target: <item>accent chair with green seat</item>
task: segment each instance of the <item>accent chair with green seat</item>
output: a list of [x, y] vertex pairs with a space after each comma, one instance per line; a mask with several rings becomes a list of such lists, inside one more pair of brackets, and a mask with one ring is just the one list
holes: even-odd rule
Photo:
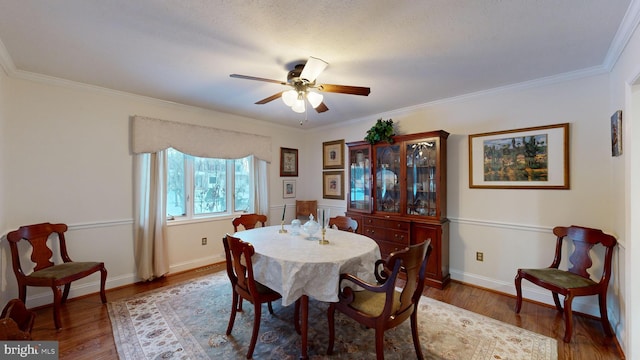
[[[572, 334], [573, 323], [572, 314], [572, 300], [577, 296], [597, 295], [599, 300], [600, 318], [606, 336], [613, 336], [607, 313], [607, 291], [612, 272], [612, 260], [614, 249], [617, 244], [615, 237], [604, 233], [600, 230], [572, 225], [568, 227], [557, 226], [553, 229], [553, 233], [557, 236], [554, 260], [549, 267], [536, 269], [518, 269], [515, 279], [517, 298], [515, 312], [520, 313], [522, 302], [522, 291], [521, 287], [522, 279], [525, 279], [552, 292], [553, 297], [557, 310], [564, 314], [565, 328], [564, 342], [570, 342]], [[592, 267], [593, 263], [590, 253], [593, 247], [598, 244], [602, 245], [605, 251], [602, 266], [602, 273], [599, 280], [592, 280], [587, 270]], [[566, 238], [573, 241], [574, 251], [568, 258], [570, 263], [567, 270], [560, 269], [562, 254], [563, 240]], [[564, 295], [564, 311], [559, 299], [559, 294]]]
[[[60, 310], [61, 304], [66, 302], [69, 292], [71, 282], [82, 278], [99, 271], [101, 272], [100, 295], [102, 303], [106, 303], [105, 287], [107, 272], [103, 262], [75, 262], [71, 260], [68, 254], [64, 235], [68, 228], [66, 224], [41, 223], [32, 225], [21, 226], [18, 230], [12, 231], [7, 234], [11, 252], [13, 269], [18, 283], [19, 299], [26, 304], [27, 286], [42, 287], [50, 287], [53, 292], [53, 315], [56, 329], [61, 329]], [[21, 255], [18, 248], [18, 244], [23, 239], [30, 244], [32, 249], [29, 266], [23, 269], [21, 262]], [[55, 264], [52, 260], [54, 253], [47, 244], [48, 239], [52, 241], [58, 241], [62, 263]], [[34, 262], [35, 266], [30, 274], [25, 274], [24, 269], [30, 269]], [[64, 293], [60, 292], [60, 286], [64, 286]]]

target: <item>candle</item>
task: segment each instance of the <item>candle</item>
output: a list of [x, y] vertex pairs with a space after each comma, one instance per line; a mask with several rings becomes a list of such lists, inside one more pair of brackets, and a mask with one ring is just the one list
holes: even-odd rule
[[286, 220], [285, 219], [286, 205], [285, 203], [284, 205], [282, 217], [282, 221]]
[[325, 213], [324, 208], [322, 212], [322, 216], [323, 228], [326, 224], [325, 219]]

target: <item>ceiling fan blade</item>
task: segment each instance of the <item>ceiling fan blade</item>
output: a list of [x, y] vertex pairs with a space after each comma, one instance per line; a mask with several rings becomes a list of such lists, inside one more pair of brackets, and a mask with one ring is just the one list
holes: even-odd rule
[[273, 95], [259, 101], [254, 104], [265, 104], [272, 101], [277, 99], [281, 97], [283, 92], [280, 92]]
[[339, 93], [350, 94], [355, 95], [368, 96], [370, 93], [370, 87], [347, 86], [343, 85], [327, 84], [323, 84], [317, 87], [319, 91]]
[[267, 82], [269, 82], [283, 85], [287, 85], [287, 83], [282, 81], [257, 77], [250, 76], [237, 74], [230, 74], [230, 77], [235, 78], [260, 81]]
[[300, 74], [300, 78], [308, 81], [312, 83], [319, 75], [328, 65], [328, 63], [318, 58], [310, 57], [307, 61], [301, 73]]
[[329, 108], [323, 102], [314, 109], [318, 112], [316, 113], [321, 113], [329, 110]]

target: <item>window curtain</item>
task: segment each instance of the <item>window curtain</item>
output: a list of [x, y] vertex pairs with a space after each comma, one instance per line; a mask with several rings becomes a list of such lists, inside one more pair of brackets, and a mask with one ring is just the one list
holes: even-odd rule
[[134, 155], [134, 208], [134, 229], [135, 253], [138, 276], [144, 280], [151, 280], [169, 273], [168, 250], [166, 232], [166, 174], [167, 170], [166, 149], [172, 147], [184, 153], [199, 157], [231, 159], [243, 158], [251, 155], [255, 157], [254, 165], [255, 211], [264, 214], [268, 214], [267, 164], [271, 162], [271, 138], [259, 135], [243, 133], [138, 116], [132, 116], [132, 151]]
[[161, 277], [169, 272], [168, 249], [166, 231], [166, 183], [167, 161], [166, 151], [162, 150], [155, 153], [143, 153], [134, 155], [134, 200], [135, 257], [138, 276], [145, 281]]
[[267, 162], [259, 159], [255, 159], [254, 164], [254, 200], [255, 198], [254, 211], [258, 213], [266, 215], [268, 214], [268, 189]]

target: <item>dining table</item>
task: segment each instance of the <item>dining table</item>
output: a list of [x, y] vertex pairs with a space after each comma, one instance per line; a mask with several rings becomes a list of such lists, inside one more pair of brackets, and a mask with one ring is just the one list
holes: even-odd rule
[[320, 232], [310, 235], [302, 231], [298, 234], [288, 225], [258, 227], [237, 232], [233, 235], [253, 245], [255, 252], [252, 258], [255, 280], [282, 294], [282, 306], [288, 306], [300, 300], [301, 359], [308, 359], [307, 344], [308, 318], [308, 306], [309, 298], [324, 302], [338, 302], [340, 274], [345, 273], [353, 274], [367, 281], [374, 281], [374, 268], [376, 260], [380, 259], [380, 251], [376, 242], [370, 238], [356, 233], [327, 228], [324, 238], [329, 242], [321, 243], [322, 236]]

